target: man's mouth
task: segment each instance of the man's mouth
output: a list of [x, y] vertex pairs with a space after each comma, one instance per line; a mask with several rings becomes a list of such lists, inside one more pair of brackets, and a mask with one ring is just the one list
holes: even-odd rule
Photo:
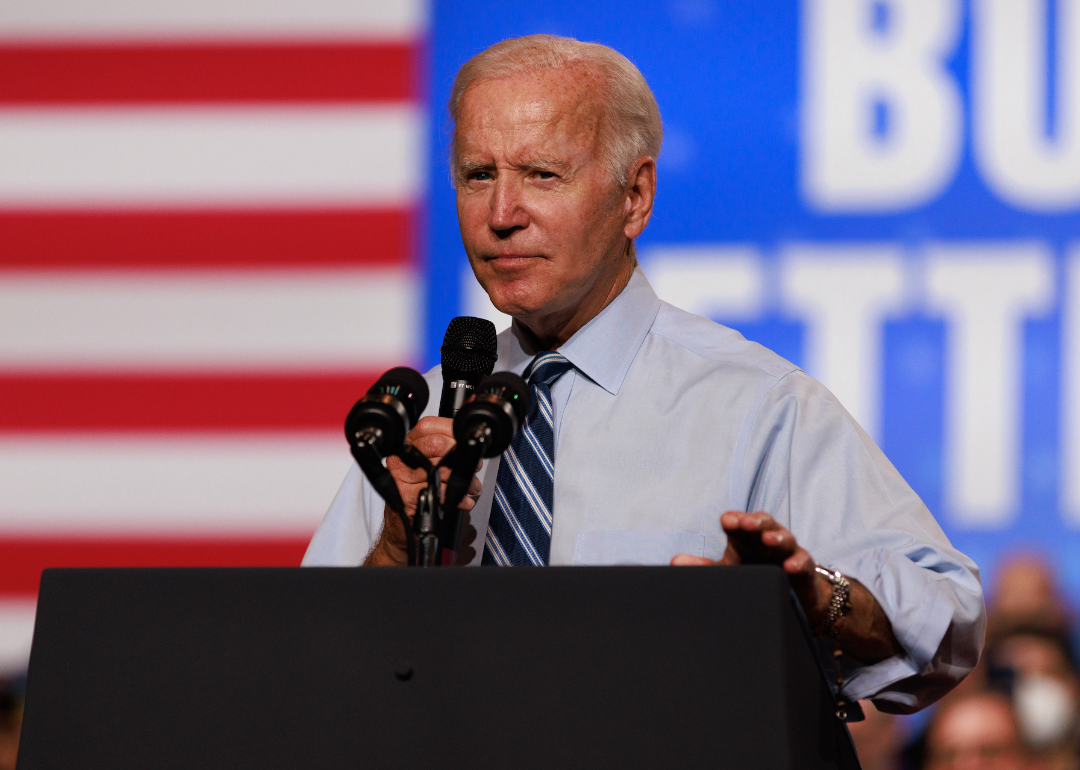
[[484, 261], [495, 265], [501, 268], [511, 268], [528, 264], [533, 261], [542, 258], [537, 255], [515, 254], [497, 254], [484, 257]]

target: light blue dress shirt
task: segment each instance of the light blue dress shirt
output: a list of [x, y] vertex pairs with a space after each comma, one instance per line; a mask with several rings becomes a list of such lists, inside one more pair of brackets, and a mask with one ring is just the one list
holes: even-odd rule
[[[639, 268], [623, 292], [559, 349], [575, 367], [552, 386], [556, 438], [554, 507], [550, 565], [666, 564], [679, 552], [721, 559], [727, 541], [718, 519], [726, 510], [767, 511], [792, 532], [816, 560], [860, 581], [882, 606], [905, 653], [874, 665], [847, 667], [844, 694], [850, 699], [872, 698], [888, 711], [910, 711], [929, 704], [968, 673], [978, 660], [986, 619], [977, 565], [952, 547], [928, 509], [878, 448], [827, 389], [787, 361], [732, 330], [660, 301]], [[312, 540], [304, 565], [359, 565], [381, 533], [384, 504], [354, 464]], [[479, 565], [498, 468], [497, 457], [480, 471], [483, 490], [469, 519], [476, 533], [469, 565]], [[536, 352], [516, 325], [499, 336], [497, 369], [522, 373]], [[425, 376], [433, 394], [425, 414], [437, 414], [442, 374], [437, 366]], [[819, 652], [831, 671], [831, 648], [822, 640]]]

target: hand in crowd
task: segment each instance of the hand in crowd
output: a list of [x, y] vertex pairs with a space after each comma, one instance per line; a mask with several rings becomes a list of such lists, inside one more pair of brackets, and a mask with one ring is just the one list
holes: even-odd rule
[[[411, 446], [426, 457], [435, 466], [455, 445], [452, 419], [429, 416], [421, 418], [406, 438], [406, 445]], [[387, 506], [384, 510], [384, 526], [382, 535], [365, 561], [365, 566], [405, 565], [406, 561], [406, 537], [400, 517]], [[411, 469], [399, 457], [392, 456], [387, 459], [387, 467], [394, 478], [403, 501], [407, 515], [411, 521], [415, 513], [419, 493], [427, 486], [427, 471], [423, 469]], [[479, 495], [482, 483], [474, 475], [468, 491], [468, 495]], [[459, 509], [469, 511], [475, 504], [474, 497], [465, 496], [460, 504]], [[449, 468], [443, 468], [439, 470], [442, 482], [442, 494], [445, 495], [445, 484], [450, 474]]]

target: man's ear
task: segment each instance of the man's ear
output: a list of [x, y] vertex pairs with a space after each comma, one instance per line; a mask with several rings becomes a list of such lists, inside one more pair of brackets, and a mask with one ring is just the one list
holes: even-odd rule
[[656, 190], [656, 164], [654, 159], [648, 156], [641, 156], [629, 168], [625, 190], [625, 204], [624, 235], [632, 240], [642, 233], [650, 219]]

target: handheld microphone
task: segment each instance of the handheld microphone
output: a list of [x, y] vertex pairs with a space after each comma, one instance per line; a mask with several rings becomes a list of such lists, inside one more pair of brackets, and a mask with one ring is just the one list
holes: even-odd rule
[[452, 319], [446, 331], [441, 349], [442, 374], [444, 383], [439, 411], [439, 417], [454, 417], [460, 407], [473, 394], [478, 383], [492, 372], [497, 358], [496, 330], [492, 322], [481, 318], [463, 316]]
[[404, 516], [404, 505], [392, 476], [382, 463], [382, 458], [402, 451], [406, 434], [414, 426], [429, 401], [429, 389], [421, 374], [407, 367], [399, 367], [387, 371], [354, 406], [345, 421], [345, 432], [352, 454], [374, 487], [391, 509]]
[[462, 518], [457, 508], [467, 491], [479, 459], [497, 456], [504, 452], [522, 425], [530, 407], [531, 399], [529, 387], [521, 377], [510, 372], [501, 372], [484, 378], [476, 388], [476, 392], [459, 410], [454, 420], [454, 432], [457, 443], [440, 464], [452, 468], [446, 487], [444, 507], [445, 512], [441, 562], [445, 565], [453, 565], [456, 561]]

